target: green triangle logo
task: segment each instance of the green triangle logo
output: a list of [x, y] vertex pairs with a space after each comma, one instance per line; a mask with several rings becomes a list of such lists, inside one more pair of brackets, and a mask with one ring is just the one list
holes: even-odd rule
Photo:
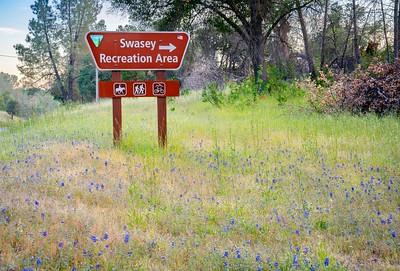
[[103, 35], [90, 35], [90, 37], [92, 41], [96, 47], [99, 47], [103, 39]]

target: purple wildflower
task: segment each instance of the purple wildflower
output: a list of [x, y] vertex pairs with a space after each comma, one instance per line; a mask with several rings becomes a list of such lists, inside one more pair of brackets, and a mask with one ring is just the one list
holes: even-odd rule
[[324, 266], [327, 266], [325, 267], [329, 266], [330, 261], [328, 257], [326, 257], [324, 261]]

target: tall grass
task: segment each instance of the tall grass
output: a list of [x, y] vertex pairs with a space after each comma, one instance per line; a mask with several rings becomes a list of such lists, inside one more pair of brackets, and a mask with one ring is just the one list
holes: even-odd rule
[[176, 99], [168, 112], [168, 149], [160, 150], [157, 145], [156, 101], [146, 99], [123, 101], [123, 141], [117, 149], [112, 146], [111, 102], [59, 110], [49, 115], [11, 127], [0, 134], [0, 174], [0, 270], [31, 268], [42, 270], [98, 269], [103, 270], [349, 270], [359, 269], [394, 270], [399, 269], [400, 247], [399, 237], [400, 121], [394, 117], [338, 115], [334, 116], [316, 114], [309, 111], [300, 98], [289, 101], [283, 106], [269, 98], [238, 110], [233, 106], [218, 108], [199, 102], [200, 97], [194, 94]]

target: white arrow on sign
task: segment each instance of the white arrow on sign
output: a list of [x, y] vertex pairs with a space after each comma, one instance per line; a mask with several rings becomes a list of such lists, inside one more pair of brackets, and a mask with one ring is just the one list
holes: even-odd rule
[[169, 50], [169, 52], [171, 52], [175, 50], [177, 48], [171, 43], [168, 44], [170, 45], [161, 45], [159, 46], [159, 50]]

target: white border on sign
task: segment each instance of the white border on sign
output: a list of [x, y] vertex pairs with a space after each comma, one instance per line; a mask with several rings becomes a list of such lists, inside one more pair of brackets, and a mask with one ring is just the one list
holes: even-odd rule
[[[90, 31], [86, 33], [85, 37], [85, 41], [89, 48], [89, 50], [92, 56], [92, 58], [98, 70], [103, 71], [109, 71], [130, 70], [147, 70], [151, 71], [166, 70], [178, 70], [182, 67], [184, 59], [185, 56], [187, 51], [190, 40], [190, 36], [187, 32], [171, 31], [162, 31], [140, 32], [129, 32], [107, 31], [100, 31], [98, 32], [94, 31]], [[88, 36], [91, 34], [104, 34], [104, 33], [135, 34], [143, 34], [147, 33], [152, 34], [159, 34], [157, 33], [164, 34], [162, 33], [171, 34], [183, 34], [187, 35], [188, 39], [182, 58], [182, 60], [179, 67], [175, 68], [168, 68], [146, 69], [142, 69], [144, 68], [132, 69], [121, 68], [111, 69], [100, 69], [97, 63], [88, 40]]]
[[[127, 96], [128, 89], [127, 88], [127, 84], [122, 82], [118, 83], [120, 82], [115, 82], [113, 85], [113, 95], [116, 97], [123, 97]], [[115, 92], [115, 86], [116, 84], [123, 85], [125, 85], [125, 95], [117, 95]]]
[[[152, 92], [153, 96], [157, 96], [162, 97], [166, 96], [167, 92], [167, 87], [165, 82], [157, 81], [155, 82], [153, 82], [152, 87]], [[155, 94], [154, 91], [154, 85], [157, 84], [163, 84], [164, 86], [164, 94]]]
[[[133, 84], [133, 96], [138, 97], [142, 97], [146, 96], [147, 92], [147, 87], [146, 82], [136, 82], [134, 83]], [[135, 85], [140, 85], [138, 84], [143, 85], [144, 85], [144, 87], [145, 93], [143, 95], [139, 95], [135, 94]]]

